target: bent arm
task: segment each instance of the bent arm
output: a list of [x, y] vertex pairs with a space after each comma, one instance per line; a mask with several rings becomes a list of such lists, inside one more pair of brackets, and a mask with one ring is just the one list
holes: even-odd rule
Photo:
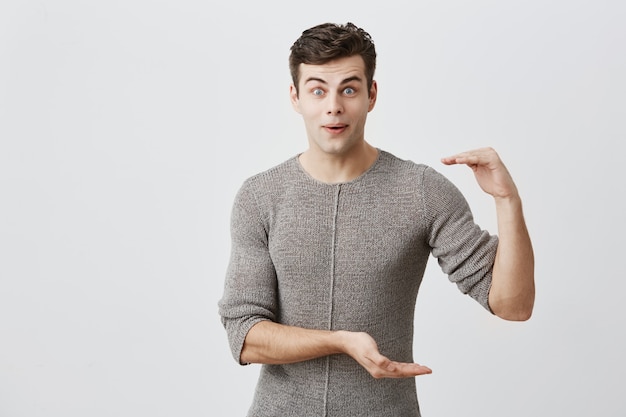
[[254, 325], [248, 333], [245, 339], [241, 354], [241, 362], [246, 363], [283, 364], [305, 361], [334, 354], [344, 353], [341, 343], [341, 337], [338, 331], [317, 330], [307, 329], [285, 325], [265, 320]]
[[429, 368], [415, 363], [406, 363], [393, 361], [380, 354], [376, 342], [367, 333], [359, 332], [318, 330], [289, 326], [269, 321], [261, 321], [253, 326], [246, 336], [241, 354], [241, 362], [246, 363], [283, 364], [292, 363], [314, 359], [335, 354], [346, 354], [352, 357], [375, 378], [402, 378], [433, 373]]
[[534, 258], [532, 246], [523, 215], [521, 199], [514, 181], [494, 149], [489, 147], [461, 153], [441, 160], [445, 165], [464, 164], [471, 168], [481, 188], [494, 197], [496, 206], [499, 241], [492, 273], [492, 280], [489, 296], [489, 305], [494, 314], [503, 319], [521, 321], [529, 319], [532, 313], [535, 296], [534, 273]]

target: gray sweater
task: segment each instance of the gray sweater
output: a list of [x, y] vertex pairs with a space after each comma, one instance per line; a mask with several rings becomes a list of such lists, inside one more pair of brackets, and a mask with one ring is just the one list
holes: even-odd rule
[[[367, 332], [376, 340], [383, 355], [398, 361], [412, 362], [414, 308], [417, 294], [430, 253], [437, 259], [441, 268], [463, 293], [470, 295], [488, 310], [488, 295], [498, 238], [477, 227], [463, 195], [448, 179], [429, 167], [400, 159], [381, 150], [378, 158], [371, 168], [353, 181], [339, 184], [327, 184], [315, 180], [304, 171], [296, 157], [246, 180], [236, 196], [231, 217], [232, 251], [219, 310], [234, 358], [238, 361], [246, 334], [255, 323], [266, 320], [307, 328]], [[369, 416], [420, 416], [414, 379], [374, 379], [348, 355], [334, 355], [294, 364], [262, 366], [249, 417]]]

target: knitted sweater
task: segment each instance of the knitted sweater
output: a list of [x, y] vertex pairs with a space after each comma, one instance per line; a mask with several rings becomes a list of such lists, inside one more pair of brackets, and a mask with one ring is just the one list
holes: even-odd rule
[[[381, 150], [375, 163], [362, 175], [348, 183], [328, 184], [315, 180], [304, 171], [296, 157], [246, 180], [236, 195], [231, 218], [232, 250], [219, 310], [234, 358], [238, 361], [247, 332], [257, 322], [267, 320], [304, 328], [368, 332], [377, 342], [381, 353], [395, 361], [412, 362], [414, 308], [417, 294], [430, 253], [437, 259], [442, 269], [462, 292], [471, 296], [487, 309], [491, 275], [498, 239], [475, 224], [466, 200], [450, 181], [430, 167], [403, 160]], [[248, 417], [420, 416], [414, 379], [374, 379], [348, 355], [332, 355], [295, 364], [262, 366], [253, 402]]]

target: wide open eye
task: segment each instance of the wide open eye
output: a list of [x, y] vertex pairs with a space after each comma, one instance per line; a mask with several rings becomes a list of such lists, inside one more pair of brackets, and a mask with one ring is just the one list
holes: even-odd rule
[[324, 92], [323, 90], [319, 88], [316, 88], [312, 90], [312, 94], [316, 96], [321, 96], [325, 93]]
[[356, 93], [356, 92], [353, 88], [349, 87], [348, 87], [344, 89], [344, 94], [348, 95], [352, 95]]

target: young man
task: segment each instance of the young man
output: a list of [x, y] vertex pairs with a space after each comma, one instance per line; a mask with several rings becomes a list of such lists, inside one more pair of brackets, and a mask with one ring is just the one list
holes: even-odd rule
[[365, 142], [364, 131], [367, 115], [375, 106], [378, 86], [374, 80], [376, 52], [369, 34], [350, 23], [345, 25], [323, 24], [304, 31], [291, 48], [290, 65], [293, 82], [289, 90], [293, 107], [303, 118], [309, 145], [307, 151], [245, 181], [235, 199], [231, 218], [232, 252], [219, 310], [235, 358], [240, 364], [264, 363], [249, 416], [419, 416], [414, 376], [431, 373], [429, 368], [413, 362], [412, 353], [414, 308], [418, 289], [431, 252], [452, 282], [494, 314], [508, 320], [527, 320], [534, 304], [534, 256], [522, 212], [522, 204], [514, 182], [494, 149], [484, 148], [441, 159], [445, 165], [462, 164], [470, 166], [483, 190], [494, 197], [498, 220], [498, 236], [491, 235], [474, 223], [469, 207], [458, 189], [434, 169], [398, 158]]

